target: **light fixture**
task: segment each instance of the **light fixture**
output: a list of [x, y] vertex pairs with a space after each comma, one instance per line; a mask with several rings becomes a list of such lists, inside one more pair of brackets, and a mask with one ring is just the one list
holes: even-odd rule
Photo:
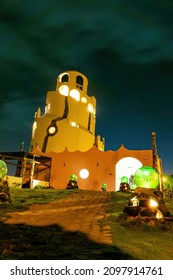
[[158, 219], [164, 218], [163, 217], [163, 216], [162, 212], [158, 209], [157, 208], [156, 217]]
[[86, 169], [81, 169], [79, 175], [80, 173], [80, 177], [83, 179], [84, 179], [88, 178], [89, 174], [89, 171]]
[[53, 126], [48, 129], [49, 134], [51, 134], [51, 135], [55, 133], [56, 132], [56, 128]]
[[66, 96], [68, 96], [69, 91], [69, 87], [66, 85], [62, 85], [59, 89], [60, 94]]
[[81, 100], [82, 103], [87, 103], [87, 99], [84, 97], [82, 97]]
[[78, 90], [74, 89], [70, 90], [70, 96], [76, 100], [77, 101], [81, 100], [80, 99], [80, 94]]
[[133, 207], [134, 205], [134, 207], [139, 205], [139, 200], [137, 196], [135, 196], [131, 199], [132, 205]]
[[94, 111], [93, 105], [90, 103], [88, 105], [88, 111], [91, 113], [95, 112]]
[[149, 204], [150, 207], [158, 207], [158, 202], [156, 200], [152, 199], [150, 199]]
[[71, 126], [79, 128], [79, 124], [78, 123], [73, 121], [69, 121], [69, 122]]

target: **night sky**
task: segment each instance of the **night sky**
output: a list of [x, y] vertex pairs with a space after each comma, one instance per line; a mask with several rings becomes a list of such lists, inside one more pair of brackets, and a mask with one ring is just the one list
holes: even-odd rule
[[173, 173], [173, 0], [83, 0], [62, 0], [42, 0], [38, 1], [18, 0], [1, 0], [0, 5], [0, 95], [1, 99], [0, 106], [0, 122], [1, 126], [0, 139], [0, 151], [19, 151], [21, 142], [25, 141], [25, 151], [28, 151], [32, 125], [35, 112], [39, 106], [44, 111], [47, 90], [55, 90], [57, 76], [67, 70], [76, 70], [86, 75], [89, 81], [88, 94], [97, 98], [97, 113], [96, 134], [100, 134], [106, 141], [106, 150], [117, 150], [123, 143], [127, 149], [152, 149], [152, 130], [157, 133], [157, 151], [163, 162], [163, 172]]

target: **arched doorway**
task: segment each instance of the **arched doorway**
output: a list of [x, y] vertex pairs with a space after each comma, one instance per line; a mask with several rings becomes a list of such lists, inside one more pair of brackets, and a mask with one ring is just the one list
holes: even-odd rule
[[116, 168], [116, 175], [115, 190], [118, 191], [120, 186], [121, 180], [122, 177], [125, 176], [128, 178], [129, 183], [131, 183], [131, 176], [134, 175], [134, 174], [138, 168], [142, 167], [142, 163], [137, 159], [132, 157], [125, 157], [118, 161], [115, 168]]

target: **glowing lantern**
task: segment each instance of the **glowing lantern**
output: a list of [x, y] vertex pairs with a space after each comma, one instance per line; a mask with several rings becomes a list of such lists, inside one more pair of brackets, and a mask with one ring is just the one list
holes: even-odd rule
[[70, 177], [70, 180], [75, 181], [77, 181], [78, 178], [76, 174], [72, 174]]
[[121, 183], [128, 183], [128, 178], [126, 176], [122, 176], [124, 177], [121, 177]]
[[5, 162], [1, 160], [0, 161], [0, 178], [2, 178], [6, 176], [7, 172], [7, 167]]
[[149, 204], [150, 202], [150, 207], [158, 207], [158, 202], [155, 200], [154, 199], [150, 199]]
[[156, 217], [158, 219], [164, 218], [163, 217], [163, 216], [162, 212], [158, 209], [157, 208]]
[[134, 190], [137, 186], [135, 184], [131, 184], [130, 187], [131, 190]]
[[135, 207], [139, 205], [139, 201], [137, 196], [135, 196], [131, 199], [132, 205], [133, 206]]
[[136, 187], [151, 188], [156, 189], [159, 185], [159, 175], [157, 171], [153, 168], [148, 166], [144, 166], [140, 168], [135, 172], [134, 179], [134, 183], [138, 186]]
[[106, 189], [107, 188], [107, 184], [105, 183], [102, 184], [102, 189]]

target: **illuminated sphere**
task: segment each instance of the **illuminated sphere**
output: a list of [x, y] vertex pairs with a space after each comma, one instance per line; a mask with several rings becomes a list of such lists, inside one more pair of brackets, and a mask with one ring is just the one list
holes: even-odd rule
[[82, 169], [80, 172], [80, 176], [83, 180], [84, 179], [88, 178], [89, 174], [89, 171], [86, 169]]
[[157, 171], [153, 168], [148, 166], [143, 166], [136, 171], [134, 175], [134, 183], [138, 186], [136, 187], [150, 188], [154, 189], [158, 187], [159, 185], [159, 175]]
[[7, 172], [7, 166], [5, 162], [1, 160], [0, 161], [0, 178], [2, 178], [6, 176]]
[[128, 178], [126, 176], [122, 176], [124, 177], [121, 177], [121, 183], [128, 183]]
[[70, 177], [70, 180], [75, 181], [77, 181], [78, 178], [76, 174], [72, 174]]
[[131, 184], [130, 187], [131, 190], [134, 190], [137, 186], [135, 184]]
[[106, 189], [107, 188], [107, 184], [105, 183], [103, 183], [102, 186], [102, 188]]

